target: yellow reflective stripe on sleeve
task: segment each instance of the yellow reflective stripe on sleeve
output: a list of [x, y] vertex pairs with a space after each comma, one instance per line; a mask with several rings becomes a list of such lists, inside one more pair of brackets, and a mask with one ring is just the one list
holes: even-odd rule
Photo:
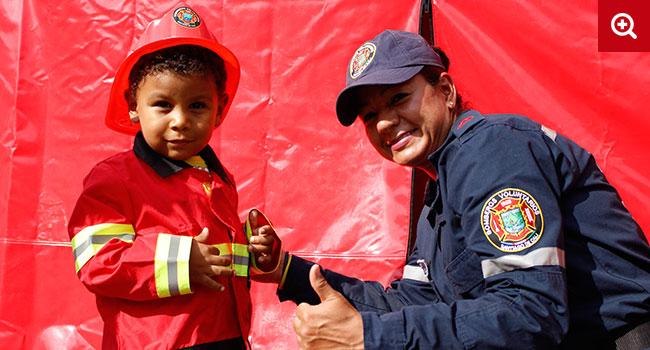
[[192, 237], [167, 234], [159, 234], [157, 239], [154, 264], [155, 274], [155, 282], [157, 294], [160, 298], [191, 293], [189, 278], [189, 258], [191, 249]]
[[121, 224], [105, 223], [86, 227], [76, 234], [71, 241], [75, 263], [76, 273], [95, 255], [97, 251], [112, 239], [115, 238], [128, 243], [133, 243], [135, 236], [135, 232], [133, 226], [128, 224]]
[[232, 259], [232, 253], [231, 244], [229, 243], [222, 243], [220, 244], [214, 244], [213, 246], [218, 248], [219, 250], [219, 255], [223, 257], [228, 257], [226, 258]]
[[248, 276], [249, 253], [247, 249], [247, 245], [243, 244], [231, 243], [223, 243], [212, 245], [218, 248], [220, 252], [220, 256], [225, 257], [231, 259], [231, 265], [228, 266], [224, 266], [224, 268], [229, 268], [235, 270], [237, 276], [246, 277]]
[[159, 234], [156, 245], [154, 268], [155, 268], [155, 280], [156, 290], [159, 298], [168, 297], [170, 296], [168, 280], [167, 259], [169, 251], [169, 247], [171, 238], [171, 235], [163, 234]]
[[247, 248], [248, 246], [244, 244], [233, 243], [232, 248], [233, 246], [233, 259], [232, 257], [233, 268], [238, 276], [248, 276], [249, 263], [249, 259], [250, 255]]

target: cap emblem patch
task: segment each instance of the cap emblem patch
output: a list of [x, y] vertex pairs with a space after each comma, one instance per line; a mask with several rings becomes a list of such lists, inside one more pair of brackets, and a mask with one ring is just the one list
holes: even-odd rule
[[201, 25], [201, 21], [199, 17], [198, 14], [191, 9], [187, 7], [179, 7], [173, 12], [173, 17], [176, 23], [182, 26], [190, 28], [195, 28]]
[[500, 191], [491, 196], [486, 202], [482, 211], [482, 225], [484, 233], [492, 245], [503, 252], [518, 252], [530, 247], [539, 241], [542, 235], [544, 223], [541, 209], [535, 199], [528, 193], [519, 189], [509, 188]]
[[371, 42], [367, 42], [357, 49], [350, 63], [350, 78], [354, 79], [358, 78], [368, 66], [372, 61], [375, 55], [376, 50], [376, 46]]

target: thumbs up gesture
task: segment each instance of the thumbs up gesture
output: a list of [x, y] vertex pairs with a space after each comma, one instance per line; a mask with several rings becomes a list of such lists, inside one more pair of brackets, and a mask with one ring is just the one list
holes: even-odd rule
[[322, 275], [318, 265], [312, 265], [309, 276], [311, 285], [320, 298], [321, 303], [317, 305], [310, 305], [302, 302], [296, 309], [296, 316], [293, 323], [299, 345], [303, 350], [316, 349], [363, 349], [363, 325], [361, 315], [339, 292], [333, 289]]

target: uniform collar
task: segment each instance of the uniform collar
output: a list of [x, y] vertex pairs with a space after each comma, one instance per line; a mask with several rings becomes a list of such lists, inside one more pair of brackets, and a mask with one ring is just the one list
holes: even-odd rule
[[[466, 110], [459, 116], [453, 124], [445, 141], [439, 148], [428, 157], [429, 160], [434, 166], [437, 169], [438, 160], [442, 152], [449, 143], [458, 138], [462, 138], [473, 126], [480, 122], [484, 118], [478, 111], [472, 110]], [[437, 194], [438, 190], [435, 180], [431, 179], [427, 182], [424, 200], [427, 205], [431, 205]]]
[[455, 138], [460, 138], [474, 126], [484, 118], [478, 111], [472, 110], [466, 110], [460, 114], [460, 115], [452, 125], [446, 139], [441, 146], [428, 157], [428, 158], [436, 168], [437, 162], [442, 152], [448, 144], [452, 142]]
[[[191, 166], [183, 161], [175, 160], [164, 157], [155, 151], [148, 145], [143, 136], [140, 130], [135, 137], [133, 149], [135, 154], [146, 163], [163, 178], [165, 178]], [[197, 154], [204, 159], [209, 169], [214, 172], [221, 173], [223, 168], [211, 147], [208, 145]]]
[[459, 138], [473, 127], [477, 123], [484, 118], [478, 111], [472, 110], [466, 110], [459, 116], [452, 126], [450, 134], [452, 133]]

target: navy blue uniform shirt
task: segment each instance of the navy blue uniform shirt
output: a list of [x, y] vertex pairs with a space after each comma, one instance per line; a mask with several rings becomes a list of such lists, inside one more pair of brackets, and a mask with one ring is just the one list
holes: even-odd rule
[[[396, 280], [386, 290], [378, 282], [365, 282], [329, 271], [323, 273], [329, 283], [346, 297], [362, 314], [365, 349], [485, 349], [614, 348], [614, 339], [636, 325], [650, 320], [650, 249], [644, 235], [598, 167], [592, 155], [565, 137], [525, 117], [516, 115], [482, 115], [475, 111], [466, 111], [455, 122], [444, 144], [429, 157], [438, 172], [437, 180], [429, 182], [423, 211], [419, 221], [415, 249], [407, 259], [402, 279]], [[283, 289], [278, 291], [279, 299], [316, 304], [320, 301], [309, 284], [308, 273], [311, 262], [295, 257], [291, 261]]]

